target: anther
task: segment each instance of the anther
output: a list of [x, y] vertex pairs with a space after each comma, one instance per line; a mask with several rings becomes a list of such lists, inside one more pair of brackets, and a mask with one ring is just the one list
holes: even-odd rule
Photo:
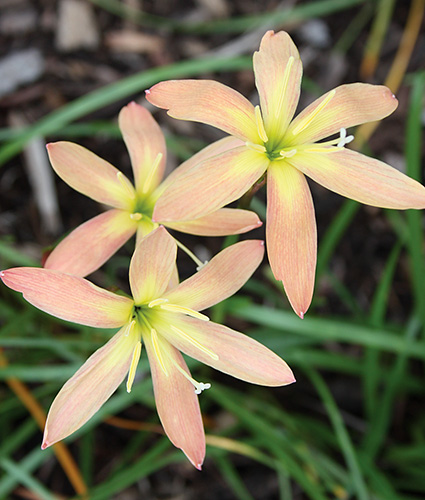
[[190, 343], [195, 347], [203, 352], [209, 356], [214, 360], [219, 360], [219, 356], [215, 353], [201, 344], [201, 343], [194, 339], [189, 335], [185, 332], [181, 330], [173, 325], [170, 325], [170, 328], [173, 332], [177, 334]]
[[144, 216], [140, 213], [139, 212], [135, 212], [130, 214], [130, 218], [135, 221], [140, 221], [143, 217]]
[[128, 337], [133, 330], [136, 323], [137, 322], [133, 319], [130, 323], [127, 324], [124, 335], [126, 337]]
[[211, 388], [211, 384], [209, 383], [204, 383], [200, 382], [196, 387], [195, 385], [195, 394], [199, 395], [200, 394], [205, 390]]
[[134, 380], [137, 367], [138, 363], [140, 359], [141, 349], [142, 345], [141, 342], [138, 342], [135, 347], [133, 353], [133, 355], [129, 371], [128, 376], [126, 387], [128, 393], [130, 393]]
[[266, 149], [264, 146], [247, 141], [245, 144], [248, 148], [260, 153], [266, 153], [267, 150]]
[[295, 149], [293, 149], [289, 151], [281, 150], [280, 153], [279, 153], [282, 158], [290, 158], [294, 156], [297, 152], [297, 150]]
[[153, 178], [157, 171], [163, 157], [163, 153], [158, 153], [154, 161], [147, 177], [143, 185], [142, 192], [145, 194], [149, 191]]
[[205, 265], [207, 265], [209, 261], [207, 260], [205, 261], [196, 267], [196, 271], [200, 271], [204, 266], [205, 268]]
[[122, 172], [117, 172], [116, 176], [119, 181], [131, 199], [135, 199], [136, 197], [135, 191], [133, 186], [130, 181], [126, 178]]
[[194, 379], [172, 358], [170, 358], [174, 365], [181, 374], [190, 382], [191, 382], [195, 389], [195, 394], [199, 395], [204, 390], [208, 389], [212, 386], [211, 385], [210, 383], [205, 383], [199, 382]]
[[327, 105], [331, 100], [334, 96], [336, 92], [334, 88], [333, 90], [328, 93], [328, 94], [316, 108], [310, 113], [293, 129], [292, 134], [296, 135], [303, 131], [314, 119]]
[[152, 328], [151, 330], [151, 334], [152, 342], [156, 357], [164, 374], [168, 377], [168, 372], [165, 366], [164, 360], [160, 348], [158, 336], [156, 330]]
[[340, 151], [344, 148], [332, 147], [319, 147], [319, 142], [317, 145], [318, 147], [309, 147], [302, 150], [305, 153], [326, 153], [326, 154]]
[[203, 321], [209, 321], [209, 317], [190, 308], [178, 305], [176, 304], [164, 303], [159, 305], [160, 308], [167, 311], [181, 313], [199, 319]]
[[157, 306], [168, 302], [168, 299], [162, 298], [157, 298], [148, 303], [148, 307], [151, 308], [155, 307]]
[[263, 142], [267, 142], [268, 141], [268, 137], [264, 127], [264, 125], [261, 113], [261, 112], [259, 105], [255, 106], [255, 119], [258, 133], [260, 137]]

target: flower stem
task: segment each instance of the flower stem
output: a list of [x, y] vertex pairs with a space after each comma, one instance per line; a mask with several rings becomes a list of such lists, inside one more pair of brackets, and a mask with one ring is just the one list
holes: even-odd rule
[[238, 204], [238, 208], [244, 209], [248, 209], [251, 203], [253, 197], [259, 189], [261, 189], [266, 183], [266, 172], [241, 198]]

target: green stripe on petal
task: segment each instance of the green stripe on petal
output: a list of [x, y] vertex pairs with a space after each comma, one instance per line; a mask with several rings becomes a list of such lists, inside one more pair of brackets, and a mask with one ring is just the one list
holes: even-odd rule
[[369, 205], [386, 208], [401, 209], [420, 209], [425, 208], [425, 187], [394, 168], [382, 162], [351, 150], [345, 149], [329, 153], [318, 148], [315, 153], [300, 152], [288, 161], [295, 167], [320, 184], [341, 195]]
[[244, 233], [253, 229], [259, 228], [262, 224], [256, 213], [247, 210], [223, 208], [203, 217], [189, 221], [175, 222], [170, 222], [164, 223], [165, 226], [182, 232], [203, 236], [221, 236]]
[[101, 203], [106, 204], [115, 208], [127, 209], [131, 210], [135, 200], [135, 191], [131, 183], [122, 173], [109, 163], [82, 146], [69, 142], [64, 142], [49, 143], [47, 147], [51, 164], [58, 175], [68, 184], [76, 190]]
[[153, 215], [153, 220], [162, 223], [191, 220], [204, 216], [234, 201], [247, 192], [250, 188], [263, 174], [269, 165], [269, 161], [265, 154], [259, 153], [243, 146], [220, 154], [199, 164], [180, 176], [176, 176], [173, 183], [161, 196], [156, 203]]
[[290, 37], [286, 32], [278, 32], [268, 31], [263, 37], [258, 51], [254, 53], [253, 60], [256, 85], [259, 93], [263, 119], [268, 138], [272, 145], [277, 146], [282, 138], [290, 121], [295, 113], [299, 98], [302, 73], [302, 65], [297, 48]]
[[397, 107], [398, 101], [387, 87], [360, 83], [354, 83], [337, 87], [316, 100], [299, 114], [290, 124], [284, 138], [285, 147], [295, 146], [301, 144], [312, 143], [340, 132], [340, 128], [348, 128], [367, 122], [379, 120], [391, 114]]
[[317, 238], [314, 208], [309, 187], [303, 174], [288, 164], [286, 160], [272, 163], [268, 171], [267, 194], [267, 214], [266, 237], [268, 255], [271, 267], [275, 278], [282, 281], [289, 300], [296, 313], [302, 318], [309, 307], [312, 297], [314, 285], [317, 249]]
[[155, 299], [165, 292], [173, 273], [176, 259], [177, 247], [174, 240], [164, 227], [159, 227], [142, 239], [136, 248], [130, 264], [129, 276], [131, 289], [136, 305], [146, 304]]
[[[196, 468], [201, 469], [205, 454], [205, 437], [198, 399], [193, 385], [188, 378], [181, 373], [182, 369], [190, 378], [190, 373], [180, 353], [164, 339], [157, 335], [155, 346], [151, 334], [145, 334], [143, 338], [148, 355], [152, 376], [155, 398], [158, 414], [165, 432], [174, 446], [181, 449]], [[163, 369], [162, 364], [166, 365], [166, 370]]]
[[254, 106], [248, 100], [235, 90], [218, 82], [210, 80], [173, 80], [159, 83], [146, 92], [146, 99], [156, 106], [168, 110], [168, 114], [174, 118], [199, 122], [214, 126], [244, 141], [258, 142], [259, 138], [255, 120]]
[[1, 272], [0, 276], [6, 286], [14, 290], [21, 292], [27, 301], [41, 310], [59, 318], [79, 324], [103, 328], [110, 328], [119, 327], [128, 321], [134, 302], [128, 298], [118, 295], [103, 289], [82, 278], [63, 273], [55, 270], [25, 267], [9, 269]]
[[[178, 349], [190, 356], [216, 369], [247, 382], [267, 386], [280, 386], [289, 384], [295, 381], [292, 371], [282, 359], [270, 350], [258, 342], [243, 334], [221, 325], [211, 322], [203, 322], [194, 318], [171, 315], [163, 316], [155, 325], [159, 333]], [[185, 333], [183, 335], [179, 334], [179, 330]]]
[[112, 209], [93, 218], [78, 227], [62, 240], [49, 256], [45, 263], [44, 268], [53, 269], [83, 277], [89, 275], [103, 265], [136, 231], [138, 223], [131, 219], [129, 212], [116, 209]]
[[227, 298], [235, 293], [245, 284], [260, 264], [264, 254], [264, 245], [262, 241], [256, 240], [247, 240], [233, 245], [223, 250], [218, 254], [199, 271], [163, 296], [171, 303], [182, 305], [195, 310], [203, 310]]
[[164, 136], [160, 128], [149, 111], [136, 103], [132, 102], [123, 108], [119, 115], [119, 125], [130, 156], [133, 170], [136, 188], [139, 194], [145, 197], [155, 189], [159, 184], [163, 176], [166, 162], [166, 148]]
[[77, 430], [93, 416], [115, 391], [125, 378], [129, 370], [135, 348], [139, 342], [138, 336], [134, 332], [126, 336], [127, 325], [110, 339], [108, 343], [94, 353], [74, 375], [64, 385], [54, 400], [49, 411], [45, 428], [42, 448], [45, 448], [65, 438]]

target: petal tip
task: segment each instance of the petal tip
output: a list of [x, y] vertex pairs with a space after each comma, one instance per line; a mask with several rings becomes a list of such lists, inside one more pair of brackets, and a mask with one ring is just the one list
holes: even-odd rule
[[205, 451], [202, 455], [202, 457], [194, 457], [194, 459], [191, 458], [188, 453], [187, 454], [183, 448], [180, 448], [186, 456], [190, 462], [197, 470], [201, 471], [202, 470], [203, 460], [204, 462]]
[[146, 89], [145, 92], [146, 95], [148, 95], [152, 92], [151, 91], [150, 89]]
[[43, 441], [42, 446], [41, 444], [41, 449], [44, 450], [51, 445], [46, 441]]

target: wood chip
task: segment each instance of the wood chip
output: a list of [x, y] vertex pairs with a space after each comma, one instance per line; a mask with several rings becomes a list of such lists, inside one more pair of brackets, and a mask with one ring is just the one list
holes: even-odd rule
[[[49, 162], [44, 139], [40, 137], [36, 137], [27, 143], [23, 151], [24, 157], [24, 164], [33, 193], [36, 204], [40, 214], [43, 229], [50, 234], [58, 234], [61, 227], [61, 223], [55, 186], [53, 172]], [[15, 112], [10, 114], [9, 122], [12, 127], [19, 128], [29, 125], [27, 121], [22, 114]]]
[[0, 97], [13, 91], [20, 86], [24, 84], [30, 83], [35, 81], [43, 74], [45, 65], [44, 59], [40, 50], [34, 48], [22, 50], [14, 53], [0, 60]]
[[91, 4], [80, 0], [62, 0], [59, 5], [58, 14], [58, 21], [56, 35], [56, 46], [59, 51], [66, 52], [81, 49], [94, 50], [99, 46], [100, 40], [99, 31], [94, 13]]
[[137, 53], [142, 54], [159, 52], [164, 50], [164, 39], [159, 36], [147, 34], [139, 32], [125, 30], [127, 31], [111, 31], [106, 34], [105, 39], [105, 45], [115, 52], [128, 53]]

